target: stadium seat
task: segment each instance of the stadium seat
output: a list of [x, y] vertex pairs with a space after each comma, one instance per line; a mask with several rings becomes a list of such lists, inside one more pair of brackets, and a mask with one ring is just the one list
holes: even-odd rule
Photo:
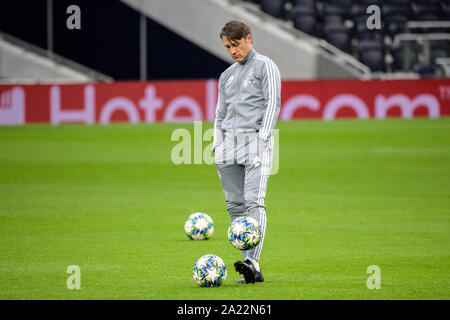
[[390, 0], [385, 2], [386, 4], [389, 3], [390, 5], [399, 6], [409, 7], [411, 3], [411, 1], [409, 0]]
[[365, 16], [365, 21], [367, 18], [366, 12], [367, 10], [367, 6], [358, 4], [354, 4], [351, 9], [351, 16], [352, 20], [353, 20], [359, 17]]
[[367, 28], [365, 20], [364, 22], [359, 22], [355, 25], [354, 30], [355, 37], [358, 41], [365, 40], [371, 40], [379, 42], [382, 45], [384, 42], [384, 26], [382, 22], [381, 26], [381, 29], [375, 29], [371, 30]]
[[416, 21], [433, 21], [440, 20], [441, 12], [442, 14], [440, 4], [437, 4], [430, 1], [431, 2], [414, 2], [411, 7], [412, 9], [413, 19]]
[[384, 44], [377, 41], [369, 40], [362, 40], [358, 42], [358, 51], [370, 50], [375, 49], [384, 50]]
[[412, 0], [414, 1], [409, 1], [412, 2], [414, 4], [421, 5], [425, 5], [438, 6], [442, 5], [440, 4], [446, 1], [438, 0]]
[[351, 7], [353, 4], [352, 0], [323, 0], [322, 2], [329, 5], [340, 7], [348, 11], [349, 11]]
[[343, 24], [346, 19], [351, 18], [351, 14], [352, 2], [348, 0], [326, 0], [322, 2], [319, 2], [317, 8], [318, 8], [317, 13], [320, 18], [324, 24], [330, 24], [330, 23], [334, 24], [336, 23]]
[[377, 5], [381, 7], [383, 4], [383, 0], [354, 0], [354, 2], [355, 4], [365, 6], [366, 8], [370, 5]]
[[441, 78], [445, 77], [445, 73], [441, 66], [435, 64], [432, 64], [428, 65], [417, 65], [414, 69], [414, 71], [418, 73], [420, 77], [426, 79]]
[[407, 22], [410, 18], [411, 14], [409, 6], [401, 5], [399, 1], [396, 5], [390, 4], [392, 3], [387, 4], [382, 7], [382, 15], [386, 28], [386, 32], [392, 39], [396, 34], [405, 32], [405, 27]]
[[430, 62], [433, 63], [435, 62], [437, 58], [446, 58], [450, 57], [450, 42], [445, 40], [440, 40], [438, 41], [431, 41], [430, 44]]
[[379, 72], [383, 72], [385, 71], [384, 58], [384, 54], [382, 51], [378, 50], [370, 50], [363, 52], [360, 56], [360, 61], [364, 64], [369, 67], [371, 71]]
[[351, 41], [351, 37], [348, 29], [344, 25], [340, 24], [331, 24], [324, 27], [325, 40], [339, 49], [347, 53], [352, 54]]
[[284, 14], [285, 14], [284, 10], [285, 0], [261, 0], [261, 3], [260, 1], [262, 11], [263, 11], [274, 17], [279, 18], [284, 18]]
[[292, 0], [292, 3], [293, 7], [298, 6], [296, 5], [307, 7], [313, 8], [314, 10], [316, 1], [314, 0]]
[[428, 14], [419, 14], [413, 19], [416, 21], [436, 21], [440, 20], [440, 16], [436, 14], [430, 13], [426, 13]]
[[409, 7], [398, 5], [385, 4], [382, 8], [382, 15], [383, 19], [389, 18], [391, 16], [396, 16], [400, 15], [404, 16], [409, 17], [411, 16], [411, 12]]
[[380, 71], [384, 72], [386, 70], [385, 65], [384, 47], [375, 41], [367, 40], [358, 42], [358, 53], [360, 61], [371, 69], [371, 71]]
[[406, 32], [405, 31], [407, 21], [408, 23], [408, 18], [406, 15], [400, 14], [395, 14], [397, 15], [392, 15], [385, 17], [386, 31], [386, 32], [392, 39], [397, 34]]
[[325, 2], [324, 4], [323, 2], [323, 8], [321, 14], [322, 17], [334, 15], [335, 16], [346, 16], [349, 12], [350, 11], [346, 11], [345, 8], [334, 4], [330, 4]]
[[336, 15], [332, 14], [334, 15], [326, 15], [322, 17], [322, 20], [324, 28], [328, 25], [334, 25], [339, 24], [343, 25], [345, 20], [346, 19], [342, 16], [340, 15]]
[[418, 64], [418, 57], [420, 50], [419, 45], [415, 42], [408, 42], [397, 48], [392, 48], [393, 63], [394, 71], [411, 71], [414, 65]]
[[355, 27], [359, 25], [364, 25], [364, 26], [367, 30], [367, 20], [369, 16], [364, 13], [362, 13], [358, 15], [355, 13], [356, 14], [352, 17], [352, 21]]
[[445, 20], [450, 20], [450, 4], [446, 5], [448, 4], [443, 4], [442, 17]]
[[304, 32], [315, 37], [316, 33], [316, 22], [315, 10], [309, 6], [298, 5], [293, 8], [292, 13], [292, 20], [295, 28]]

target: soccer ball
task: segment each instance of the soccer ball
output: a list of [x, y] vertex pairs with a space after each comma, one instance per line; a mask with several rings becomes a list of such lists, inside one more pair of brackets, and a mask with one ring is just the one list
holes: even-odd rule
[[189, 239], [194, 240], [205, 240], [209, 238], [213, 234], [214, 228], [213, 222], [210, 216], [204, 213], [197, 212], [190, 215], [188, 219], [186, 220], [184, 228], [185, 228], [185, 232]]
[[221, 285], [225, 280], [227, 275], [227, 269], [225, 264], [223, 260], [219, 257], [210, 253], [199, 258], [195, 263], [193, 267], [193, 277], [196, 283], [203, 287], [217, 287]]
[[248, 217], [240, 217], [232, 221], [228, 229], [228, 238], [231, 244], [236, 248], [240, 250], [248, 250], [254, 248], [260, 242], [262, 234], [261, 229], [257, 221], [253, 218], [246, 216]]

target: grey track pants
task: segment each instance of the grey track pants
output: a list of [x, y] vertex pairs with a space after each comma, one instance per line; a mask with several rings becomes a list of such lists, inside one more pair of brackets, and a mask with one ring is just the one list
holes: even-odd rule
[[230, 215], [231, 221], [242, 216], [250, 216], [258, 221], [260, 225], [262, 233], [262, 238], [257, 247], [247, 251], [242, 251], [244, 260], [250, 258], [259, 261], [266, 228], [266, 208], [264, 202], [267, 186], [268, 179], [272, 165], [273, 149], [273, 137], [269, 138], [269, 142], [264, 142], [258, 138], [257, 132], [236, 132], [225, 133], [223, 141], [215, 150], [215, 164], [219, 174], [225, 196], [227, 209]]

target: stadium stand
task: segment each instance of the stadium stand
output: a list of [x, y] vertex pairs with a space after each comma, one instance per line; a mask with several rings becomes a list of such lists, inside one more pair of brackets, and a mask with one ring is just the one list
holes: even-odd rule
[[[389, 74], [414, 73], [423, 78], [429, 78], [450, 77], [449, 71], [450, 43], [450, 0], [316, 0], [241, 0], [244, 2], [251, 3], [267, 14], [291, 24], [295, 28], [311, 36], [322, 39], [344, 52], [351, 55], [370, 68], [372, 72]], [[367, 22], [369, 15], [366, 10], [371, 5], [377, 5], [381, 11], [381, 29], [368, 29]]]
[[[110, 0], [105, 8], [101, 2], [78, 0], [83, 9], [83, 27], [76, 31], [66, 28], [67, 6], [73, 3], [69, 0], [37, 0], [27, 3], [28, 10], [23, 11], [23, 0], [5, 3], [0, 11], [0, 32], [5, 35], [3, 42], [3, 55], [33, 64], [30, 68], [17, 68], [13, 70], [19, 79], [32, 78], [39, 82], [32, 70], [45, 68], [46, 77], [57, 79], [104, 79], [125, 80], [192, 79], [217, 78], [231, 62], [217, 34], [224, 22], [234, 18], [250, 21], [259, 51], [275, 59], [284, 79], [350, 79], [443, 77], [450, 77], [450, 0], [189, 0], [158, 0], [148, 1], [126, 0]], [[372, 5], [379, 6], [381, 15], [380, 29], [369, 29], [367, 8]], [[4, 82], [12, 64], [3, 62], [0, 66], [0, 76]], [[14, 38], [14, 46], [22, 49], [18, 59], [5, 51], [13, 48], [9, 42]], [[51, 75], [52, 63], [58, 66], [57, 70], [73, 70], [65, 75]], [[27, 59], [34, 54], [37, 59]], [[202, 67], [198, 67], [197, 61], [201, 61]], [[80, 78], [78, 73], [88, 75]], [[26, 64], [13, 63], [22, 67]]]
[[[271, 57], [277, 64], [283, 79], [371, 79], [371, 70], [351, 55], [344, 52], [321, 38], [311, 36], [297, 29], [292, 26], [292, 15], [294, 7], [291, 2], [276, 2], [267, 4], [267, 9], [280, 18], [275, 17], [262, 11], [260, 3], [235, 0], [173, 0], [169, 1], [163, 0], [144, 1], [126, 0], [120, 0], [138, 12], [165, 26], [179, 35], [218, 57], [231, 63], [229, 56], [218, 36], [218, 31], [223, 27], [224, 23], [232, 19], [240, 19], [248, 22], [252, 28], [257, 51]], [[316, 30], [315, 21], [306, 21], [310, 29]], [[279, 3], [283, 4], [283, 8], [277, 7]], [[303, 2], [306, 8], [309, 2]], [[300, 23], [305, 23], [304, 19], [300, 19]], [[287, 21], [291, 21], [290, 25]]]
[[[0, 32], [3, 36], [4, 48], [10, 49], [12, 40], [17, 55], [5, 50], [0, 51], [0, 81], [5, 82], [24, 81], [29, 82], [58, 81], [108, 81], [112, 79], [117, 81], [171, 79], [201, 79], [218, 77], [222, 71], [228, 67], [228, 63], [173, 32], [163, 24], [146, 17], [120, 0], [97, 1], [81, 0], [74, 1], [66, 0], [3, 1], [0, 13]], [[66, 25], [69, 15], [66, 8], [74, 4], [79, 4], [81, 12], [81, 27], [78, 31], [69, 29]], [[199, 68], [197, 64], [189, 62], [196, 60], [202, 61], [203, 68]]]

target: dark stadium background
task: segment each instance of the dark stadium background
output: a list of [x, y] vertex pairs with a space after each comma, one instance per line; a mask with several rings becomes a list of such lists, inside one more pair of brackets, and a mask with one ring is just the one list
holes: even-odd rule
[[[116, 80], [135, 80], [140, 78], [139, 61], [139, 30], [140, 14], [128, 6], [117, 0], [58, 0], [53, 2], [53, 10], [54, 52], [60, 55], [112, 77]], [[147, 16], [147, 49], [148, 55], [147, 80], [174, 79], [193, 79], [218, 78], [221, 72], [228, 67], [228, 63], [216, 57], [149, 18]], [[47, 0], [34, 0], [30, 1], [11, 1], [3, 2], [0, 12], [0, 30], [47, 50]], [[68, 15], [66, 11], [67, 7], [74, 4], [81, 6], [82, 26], [81, 30], [70, 30], [65, 26]]]

